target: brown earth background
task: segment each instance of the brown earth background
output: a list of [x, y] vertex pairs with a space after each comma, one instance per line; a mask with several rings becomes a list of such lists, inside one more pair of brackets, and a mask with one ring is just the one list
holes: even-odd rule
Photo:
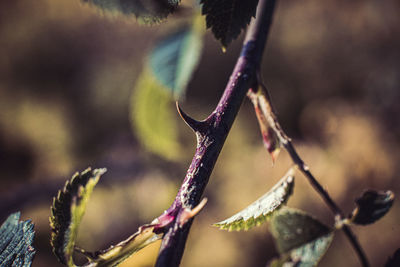
[[[171, 162], [147, 152], [137, 140], [131, 128], [129, 116], [129, 99], [147, 53], [158, 38], [176, 26], [182, 14], [170, 17], [164, 24], [148, 27], [139, 25], [132, 19], [104, 15], [76, 0], [0, 1], [0, 223], [12, 212], [21, 210], [23, 219], [33, 219], [36, 231], [35, 246], [37, 253], [33, 266], [61, 266], [52, 254], [49, 242], [50, 231], [48, 220], [52, 196], [76, 170], [82, 171], [89, 166], [109, 168], [94, 192], [80, 230], [78, 244], [89, 250], [102, 249], [136, 231], [138, 226], [151, 220], [169, 206], [185, 173], [195, 149], [195, 138], [189, 129], [176, 117], [183, 149], [181, 161]], [[396, 0], [334, 1], [299, 0], [279, 2], [263, 63], [263, 75], [272, 95], [282, 126], [293, 139], [300, 153], [315, 175], [347, 214], [354, 208], [353, 199], [368, 188], [392, 191], [399, 196], [400, 150], [400, 2]], [[199, 266], [263, 266], [277, 254], [266, 224], [246, 232], [227, 233], [210, 225], [222, 220], [243, 208], [267, 191], [288, 169], [291, 159], [282, 151], [274, 167], [262, 143], [256, 120], [249, 102], [245, 101], [215, 168], [205, 194], [210, 201], [194, 222], [181, 266], [195, 267]], [[213, 110], [224, 88], [239, 52], [242, 36], [224, 52], [208, 30], [200, 63], [191, 81], [183, 107], [193, 117], [201, 119]], [[374, 225], [354, 228], [373, 266], [383, 266], [386, 260], [400, 245], [400, 206], [397, 200], [388, 214]], [[301, 174], [297, 174], [294, 195], [287, 204], [306, 210], [327, 224], [332, 225], [333, 216]], [[321, 266], [360, 266], [355, 254], [343, 234], [338, 233]], [[153, 266], [160, 243], [154, 243], [120, 266]]]

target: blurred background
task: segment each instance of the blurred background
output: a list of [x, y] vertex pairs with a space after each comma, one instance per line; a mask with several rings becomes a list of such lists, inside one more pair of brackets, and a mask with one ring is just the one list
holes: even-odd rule
[[[195, 150], [195, 136], [176, 115], [183, 156], [177, 161], [166, 160], [149, 152], [139, 143], [131, 126], [129, 115], [131, 94], [147, 53], [157, 39], [177, 24], [186, 11], [170, 17], [165, 23], [148, 27], [137, 24], [134, 20], [112, 15], [105, 15], [75, 0], [0, 1], [0, 224], [12, 212], [21, 210], [23, 219], [32, 219], [35, 224], [35, 246], [37, 253], [33, 266], [60, 266], [49, 246], [50, 230], [48, 220], [52, 198], [75, 171], [82, 171], [88, 167], [105, 167], [109, 170], [101, 179], [92, 196], [80, 230], [78, 245], [89, 250], [102, 249], [125, 238], [165, 210], [173, 200]], [[354, 208], [354, 199], [366, 189], [392, 190], [396, 195], [400, 194], [399, 174], [400, 170], [400, 74], [400, 2], [395, 0], [316, 1], [302, 0], [298, 1], [279, 1], [264, 58], [263, 75], [272, 95], [282, 126], [293, 139], [300, 154], [316, 176], [347, 214]], [[251, 104], [246, 100], [231, 131], [205, 192], [210, 202], [194, 221], [181, 266], [263, 266], [277, 254], [266, 224], [246, 232], [229, 233], [210, 226], [242, 209], [271, 188], [284, 174], [292, 163], [283, 150], [274, 166], [263, 144]], [[223, 53], [220, 46], [207, 30], [202, 58], [181, 104], [187, 113], [198, 119], [203, 119], [213, 110], [227, 82], [240, 49], [242, 36]], [[396, 200], [391, 211], [373, 226], [353, 227], [373, 266], [383, 266], [386, 260], [400, 245], [400, 205]], [[296, 179], [296, 187], [288, 205], [306, 210], [330, 226], [334, 217], [299, 172]], [[356, 255], [342, 233], [338, 233], [320, 266], [360, 266]], [[154, 266], [159, 242], [144, 249], [120, 266]]]

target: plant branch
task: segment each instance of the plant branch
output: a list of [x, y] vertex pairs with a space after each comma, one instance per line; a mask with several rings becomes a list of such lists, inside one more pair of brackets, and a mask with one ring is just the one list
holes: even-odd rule
[[[293, 162], [298, 166], [300, 170], [306, 177], [313, 187], [320, 195], [323, 199], [327, 205], [335, 215], [343, 219], [345, 216], [343, 212], [333, 200], [328, 193], [316, 179], [312, 174], [309, 169], [309, 168], [303, 161], [300, 157], [289, 139], [287, 143], [283, 145], [291, 157]], [[362, 266], [366, 267], [370, 266], [370, 265], [366, 256], [354, 233], [352, 231], [349, 226], [343, 225], [342, 229], [349, 240], [351, 244], [355, 250], [362, 264]]]
[[[262, 82], [261, 77], [258, 72], [257, 77], [257, 82], [258, 88], [262, 90], [263, 102], [264, 106], [262, 106], [264, 114], [269, 125], [273, 130], [279, 140], [280, 144], [286, 149], [295, 165], [297, 165], [300, 170], [306, 177], [311, 184], [313, 188], [317, 191], [334, 214], [336, 219], [341, 219], [346, 217], [337, 204], [333, 200], [328, 193], [311, 173], [308, 166], [306, 165], [297, 152], [290, 139], [283, 131], [277, 119], [274, 109], [273, 109], [270, 95], [267, 89]], [[363, 266], [366, 267], [370, 266], [366, 256], [354, 233], [351, 230], [349, 226], [343, 224], [342, 228], [344, 232], [357, 254]], [[249, 90], [248, 96], [252, 102], [257, 101], [255, 95], [254, 89]]]
[[166, 228], [156, 265], [159, 267], [163, 266], [172, 267], [179, 266], [183, 253], [187, 238], [193, 218], [189, 219], [184, 225], [180, 224], [182, 215], [186, 209], [191, 210], [197, 206], [205, 189], [214, 166], [245, 96], [253, 81], [256, 73], [259, 68], [272, 19], [275, 4], [275, 0], [260, 0], [257, 9], [256, 18], [252, 20], [246, 34], [242, 50], [229, 81], [221, 98], [216, 108], [206, 120], [200, 121], [196, 121], [188, 116], [180, 108], [179, 111], [182, 117], [195, 132], [197, 137], [197, 148], [191, 164], [187, 172], [186, 176], [174, 201], [166, 213], [174, 216], [175, 220]]

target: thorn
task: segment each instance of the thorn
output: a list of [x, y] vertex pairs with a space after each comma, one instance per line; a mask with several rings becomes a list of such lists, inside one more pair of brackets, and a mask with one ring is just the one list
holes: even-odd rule
[[207, 198], [203, 198], [203, 200], [194, 208], [192, 210], [188, 208], [185, 208], [181, 215], [179, 219], [179, 223], [180, 227], [181, 227], [200, 212], [206, 204], [207, 202]]
[[180, 107], [178, 102], [176, 102], [176, 104], [177, 110], [179, 114], [184, 121], [194, 132], [198, 132], [202, 133], [203, 131], [204, 125], [203, 127], [203, 122], [195, 120], [185, 113]]

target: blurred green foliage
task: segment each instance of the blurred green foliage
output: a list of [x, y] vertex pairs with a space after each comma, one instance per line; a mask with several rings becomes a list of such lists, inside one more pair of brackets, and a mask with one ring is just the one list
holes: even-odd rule
[[134, 92], [131, 99], [131, 118], [133, 127], [139, 140], [146, 148], [155, 153], [170, 160], [178, 160], [182, 158], [182, 147], [179, 141], [176, 124], [176, 120], [174, 106], [170, 92], [152, 75], [151, 71], [146, 68], [140, 76], [136, 84]]
[[166, 37], [158, 42], [150, 54], [149, 63], [153, 74], [159, 82], [169, 89], [176, 99], [185, 94], [188, 84], [198, 64], [201, 55], [203, 43], [204, 26], [202, 22], [202, 17], [196, 14], [191, 24], [185, 25], [179, 29], [166, 35]]

